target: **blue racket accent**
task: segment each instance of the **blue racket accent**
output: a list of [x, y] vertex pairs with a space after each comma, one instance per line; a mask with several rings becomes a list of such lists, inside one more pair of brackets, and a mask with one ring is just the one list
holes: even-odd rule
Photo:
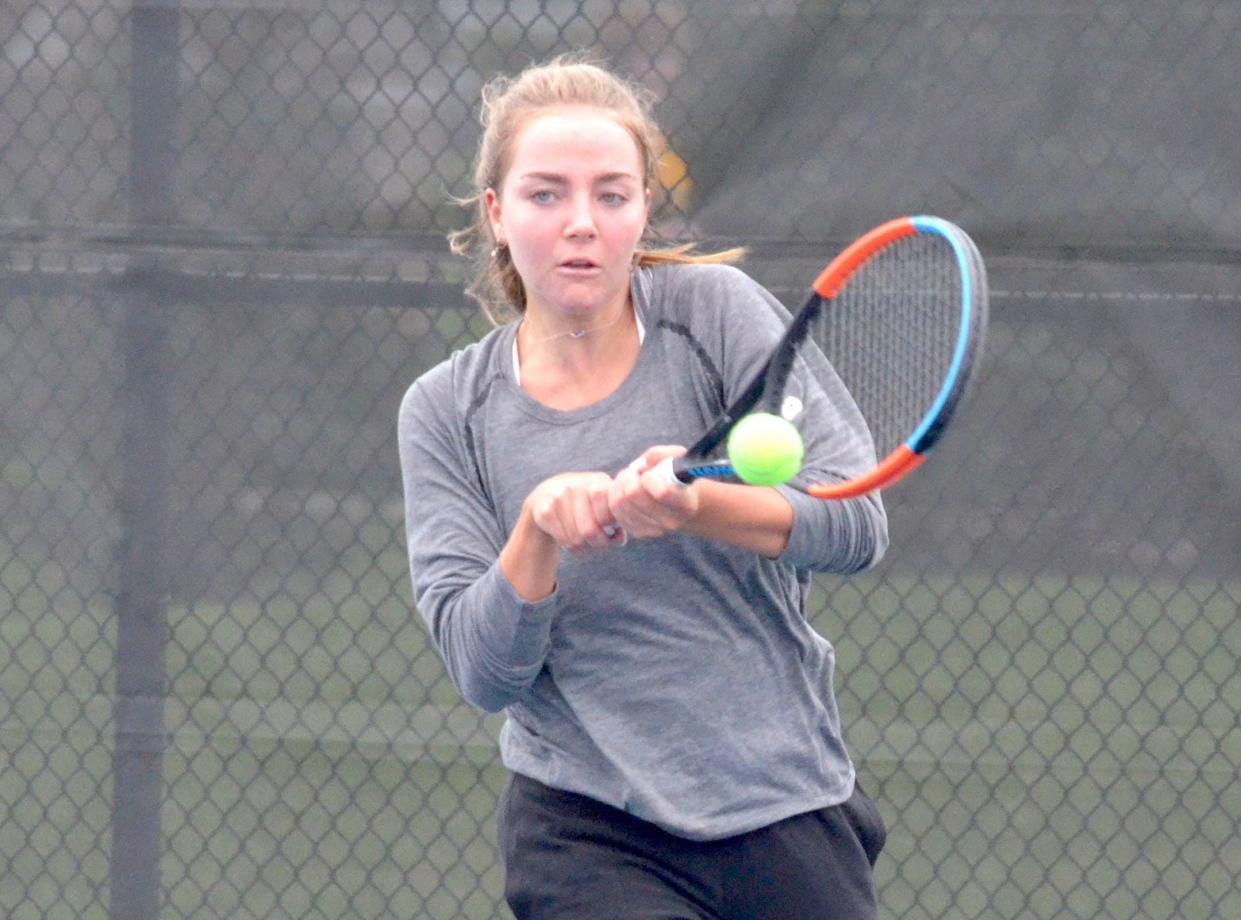
[[931, 407], [921, 422], [904, 444], [913, 452], [920, 455], [928, 446], [923, 443], [940, 416], [958, 381], [969, 344], [972, 318], [972, 296], [969, 258], [952, 225], [939, 218], [928, 216], [912, 216], [910, 222], [918, 232], [938, 235], [949, 243], [953, 251], [962, 285], [962, 314], [952, 360], [944, 381]]
[[684, 472], [693, 478], [723, 477], [732, 476], [736, 476], [735, 471], [731, 465], [723, 463], [711, 463], [692, 466]]

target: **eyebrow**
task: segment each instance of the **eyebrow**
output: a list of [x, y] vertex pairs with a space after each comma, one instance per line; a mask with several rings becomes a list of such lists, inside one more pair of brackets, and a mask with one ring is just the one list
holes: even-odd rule
[[[568, 179], [559, 174], [534, 171], [523, 174], [520, 178], [524, 180], [533, 179], [561, 185], [568, 184]], [[613, 172], [600, 175], [594, 179], [594, 184], [601, 184], [628, 179], [638, 181], [638, 176], [625, 172]]]

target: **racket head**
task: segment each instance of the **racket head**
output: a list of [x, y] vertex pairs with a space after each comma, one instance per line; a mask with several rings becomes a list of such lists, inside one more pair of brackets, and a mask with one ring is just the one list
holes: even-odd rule
[[986, 268], [974, 242], [957, 226], [938, 217], [918, 216], [896, 219], [873, 229], [840, 254], [814, 281], [814, 290], [825, 302], [809, 338], [825, 355], [867, 423], [878, 460], [872, 470], [840, 480], [806, 484], [805, 491], [820, 498], [848, 498], [890, 485], [917, 468], [949, 426], [973, 383], [982, 353], [988, 317]]
[[[701, 477], [736, 479], [730, 463], [720, 458], [721, 445], [734, 425], [750, 411], [772, 411], [794, 421], [807, 393], [819, 397], [818, 413], [830, 412], [828, 443], [821, 451], [807, 444], [807, 467], [789, 484], [821, 499], [853, 498], [893, 483], [916, 468], [948, 427], [975, 377], [983, 346], [988, 311], [985, 266], [972, 239], [956, 225], [933, 216], [900, 217], [872, 229], [847, 247], [818, 274], [810, 294], [759, 373], [709, 429], [674, 466], [675, 476], [685, 483]], [[832, 458], [825, 464], [810, 462], [815, 456]]]

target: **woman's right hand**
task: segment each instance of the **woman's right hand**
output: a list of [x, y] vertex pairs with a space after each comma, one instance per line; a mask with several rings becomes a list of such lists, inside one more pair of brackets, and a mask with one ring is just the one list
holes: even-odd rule
[[565, 550], [577, 556], [587, 556], [606, 547], [623, 542], [625, 537], [610, 509], [609, 496], [613, 481], [611, 477], [601, 472], [569, 472], [550, 477], [539, 484], [528, 496], [525, 503], [534, 524]]
[[610, 545], [623, 543], [626, 537], [609, 509], [608, 496], [613, 479], [602, 472], [570, 472], [553, 476], [540, 483], [527, 497], [516, 525], [500, 554], [499, 566], [519, 596], [532, 603], [548, 596], [555, 590], [560, 547], [578, 557], [587, 557]]

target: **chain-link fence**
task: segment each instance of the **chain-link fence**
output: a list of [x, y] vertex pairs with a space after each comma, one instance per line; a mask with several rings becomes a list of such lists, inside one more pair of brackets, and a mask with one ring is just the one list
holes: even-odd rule
[[907, 211], [938, 212], [967, 226], [989, 259], [994, 317], [984, 378], [963, 421], [920, 476], [889, 494], [894, 547], [874, 572], [816, 581], [810, 616], [839, 652], [838, 691], [850, 749], [892, 832], [877, 871], [884, 917], [1224, 918], [1241, 916], [1241, 372], [1241, 160], [1241, 8], [1232, 2], [821, 2], [389, 0], [0, 0], [0, 913], [10, 918], [505, 917], [493, 845], [497, 722], [465, 706], [447, 680], [409, 597], [395, 441], [396, 404], [414, 376], [486, 330], [442, 241], [465, 218], [449, 197], [465, 191], [485, 78], [569, 48], [591, 48], [655, 92], [670, 143], [655, 222], [666, 235], [751, 244], [747, 268], [789, 304], [838, 243], [879, 220]]

